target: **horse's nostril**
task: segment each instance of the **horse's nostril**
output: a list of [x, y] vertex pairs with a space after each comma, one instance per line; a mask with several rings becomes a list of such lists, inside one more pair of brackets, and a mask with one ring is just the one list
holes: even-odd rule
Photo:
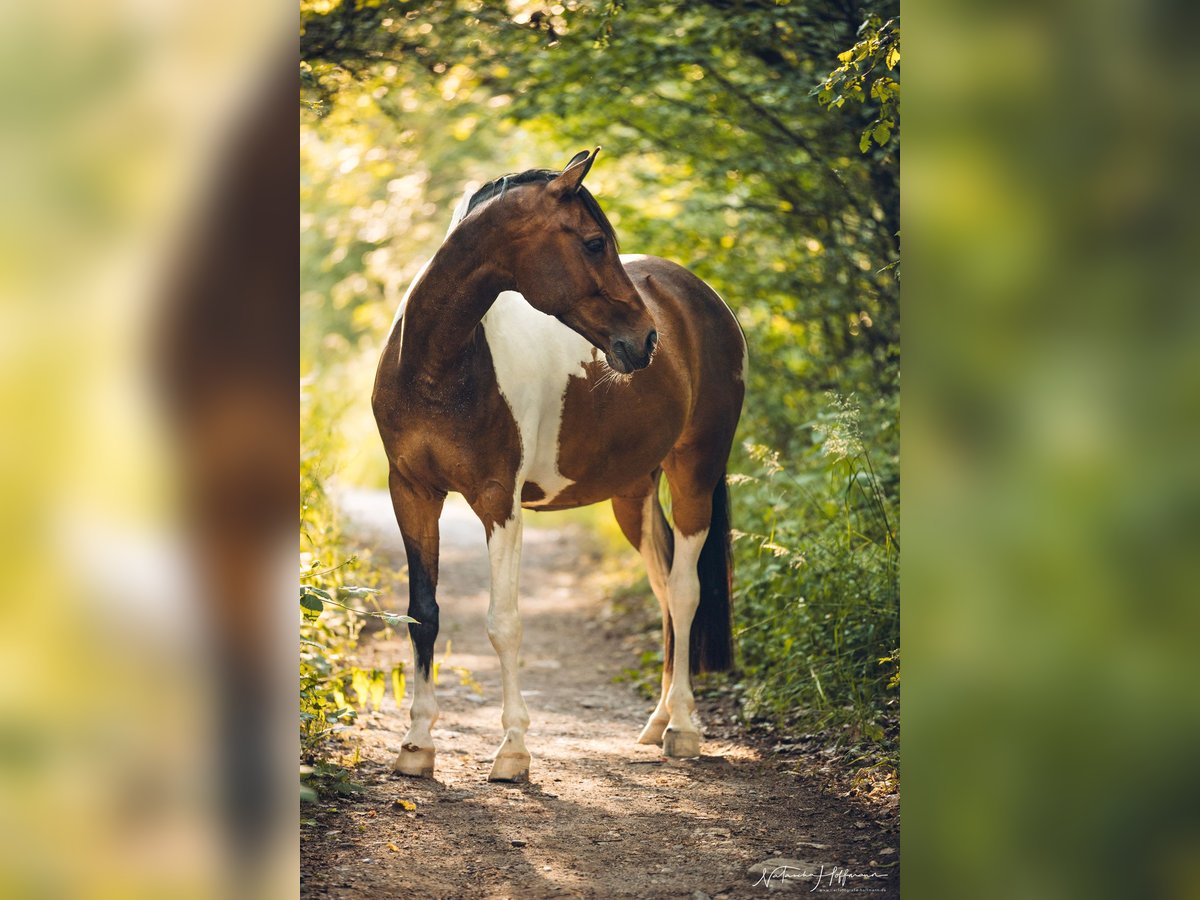
[[657, 331], [652, 329], [647, 336], [645, 344], [645, 350], [647, 355], [651, 354], [655, 348], [657, 343], [658, 337]]

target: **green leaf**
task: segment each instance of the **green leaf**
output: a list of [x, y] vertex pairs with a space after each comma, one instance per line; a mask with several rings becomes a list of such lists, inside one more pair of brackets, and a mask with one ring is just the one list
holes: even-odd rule
[[302, 608], [317, 615], [323, 612], [324, 605], [322, 600], [314, 593], [306, 592], [302, 590], [300, 598], [300, 604]]
[[889, 49], [885, 59], [886, 64], [889, 69], [894, 69], [900, 60], [900, 50], [898, 46], [894, 45]]
[[381, 670], [372, 670], [369, 685], [369, 693], [371, 706], [376, 712], [380, 711], [384, 694], [386, 689], [383, 673]]
[[397, 706], [401, 706], [403, 702], [405, 691], [405, 676], [403, 666], [398, 666], [393, 668], [391, 675], [392, 684]]
[[358, 596], [374, 594], [380, 594], [379, 590], [371, 588], [358, 586], [344, 586], [339, 589], [341, 593], [351, 596]]
[[890, 139], [892, 131], [890, 122], [880, 122], [874, 129], [873, 134], [876, 141], [880, 146], [884, 146]]
[[859, 145], [860, 152], [865, 153], [869, 148], [871, 140], [872, 129], [868, 128], [862, 134]]
[[394, 627], [404, 624], [420, 624], [419, 621], [409, 616], [391, 613], [386, 613], [381, 615], [387, 625]]

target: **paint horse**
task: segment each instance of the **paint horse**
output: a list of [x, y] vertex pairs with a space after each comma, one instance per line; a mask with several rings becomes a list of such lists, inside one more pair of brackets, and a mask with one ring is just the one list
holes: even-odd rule
[[[397, 314], [377, 371], [372, 405], [390, 465], [389, 487], [409, 564], [411, 639], [416, 665], [410, 727], [393, 768], [404, 775], [431, 777], [436, 754], [430, 731], [439, 715], [430, 675], [438, 627], [439, 516], [448, 491], [460, 492], [485, 528], [492, 571], [487, 631], [501, 663], [503, 739], [488, 777], [493, 781], [523, 781], [531, 764], [524, 738], [530, 719], [519, 688], [518, 655], [523, 630], [517, 609], [523, 508], [557, 510], [609, 500], [625, 537], [642, 553], [662, 614], [665, 646], [661, 696], [639, 739], [674, 757], [697, 757], [701, 748], [689, 675], [699, 671], [728, 669], [732, 662], [729, 510], [725, 470], [744, 394], [746, 344], [733, 314], [713, 290], [686, 269], [658, 257], [619, 256], [614, 229], [582, 182], [596, 157], [584, 150], [561, 171], [532, 170], [489, 183], [460, 202], [445, 241], [412, 284]], [[658, 481], [666, 473], [673, 522], [669, 525], [659, 500]]]

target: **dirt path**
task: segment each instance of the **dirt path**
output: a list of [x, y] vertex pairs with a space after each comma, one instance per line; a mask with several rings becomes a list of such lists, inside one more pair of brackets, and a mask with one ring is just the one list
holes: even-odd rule
[[[633, 742], [653, 706], [613, 677], [635, 662], [619, 621], [605, 620], [604, 594], [588, 573], [596, 568], [584, 534], [572, 529], [540, 530], [527, 519], [521, 598], [524, 624], [522, 686], [533, 720], [526, 740], [533, 755], [530, 785], [488, 784], [488, 756], [500, 742], [499, 669], [485, 631], [488, 567], [481, 526], [465, 506], [449, 502], [442, 523], [439, 660], [449, 638], [453, 654], [443, 665], [438, 694], [442, 714], [433, 733], [439, 749], [435, 782], [393, 776], [390, 770], [408, 719], [391, 701], [360, 724], [362, 760], [354, 777], [368, 788], [362, 797], [303, 809], [303, 817], [317, 822], [302, 828], [302, 895], [309, 897], [530, 898], [553, 897], [755, 897], [771, 892], [749, 868], [772, 858], [800, 861], [776, 872], [770, 889], [806, 894], [823, 873], [817, 893], [864, 893], [879, 897], [899, 896], [897, 822], [827, 791], [814, 761], [777, 755], [748, 741], [712, 707], [700, 702], [705, 756], [695, 761], [663, 761], [658, 749]], [[385, 564], [398, 568], [404, 556], [385, 493], [353, 492], [342, 499], [352, 532]], [[369, 642], [381, 667], [412, 658], [406, 641]], [[480, 697], [445, 666], [466, 666], [484, 689]], [[392, 607], [402, 611], [406, 601], [396, 597]]]

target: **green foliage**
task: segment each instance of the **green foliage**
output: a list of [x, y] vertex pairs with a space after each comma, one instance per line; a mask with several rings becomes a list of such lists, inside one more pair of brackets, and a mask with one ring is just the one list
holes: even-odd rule
[[[873, 119], [861, 135], [859, 146], [861, 152], [866, 153], [873, 142], [880, 147], [888, 145], [894, 135], [898, 136], [900, 90], [899, 74], [900, 52], [900, 27], [898, 17], [883, 23], [878, 15], [871, 14], [863, 23], [859, 30], [860, 39], [853, 47], [838, 55], [839, 64], [814, 92], [821, 105], [832, 108], [841, 108], [847, 100], [862, 104], [870, 103], [877, 111]], [[869, 99], [865, 88], [869, 80]]]
[[[388, 672], [358, 666], [355, 657], [359, 636], [367, 617], [375, 616], [385, 621], [389, 629], [412, 619], [378, 610], [361, 609], [342, 602], [350, 598], [374, 604], [375, 589], [350, 583], [348, 579], [371, 581], [379, 576], [356, 555], [346, 556], [342, 538], [326, 488], [329, 463], [336, 456], [331, 445], [332, 423], [324, 418], [325, 410], [309, 390], [302, 397], [302, 448], [300, 478], [301, 583], [299, 589], [300, 625], [299, 713], [302, 759], [311, 764], [302, 769], [302, 797], [314, 800], [318, 792], [347, 792], [348, 777], [327, 760], [332, 739], [348, 730], [362, 711], [380, 708], [389, 682]], [[402, 663], [389, 674], [397, 705], [404, 695], [404, 672]]]
[[896, 489], [898, 485], [895, 458], [873, 461], [862, 428], [858, 404], [831, 393], [826, 410], [812, 423], [810, 448], [794, 462], [784, 462], [779, 453], [761, 445], [747, 444], [751, 474], [735, 475], [738, 522], [750, 530], [736, 534], [736, 574], [738, 593], [736, 630], [746, 686], [746, 715], [782, 719], [811, 730], [849, 725], [854, 737], [883, 740], [885, 716], [894, 704], [898, 682], [899, 596]]

